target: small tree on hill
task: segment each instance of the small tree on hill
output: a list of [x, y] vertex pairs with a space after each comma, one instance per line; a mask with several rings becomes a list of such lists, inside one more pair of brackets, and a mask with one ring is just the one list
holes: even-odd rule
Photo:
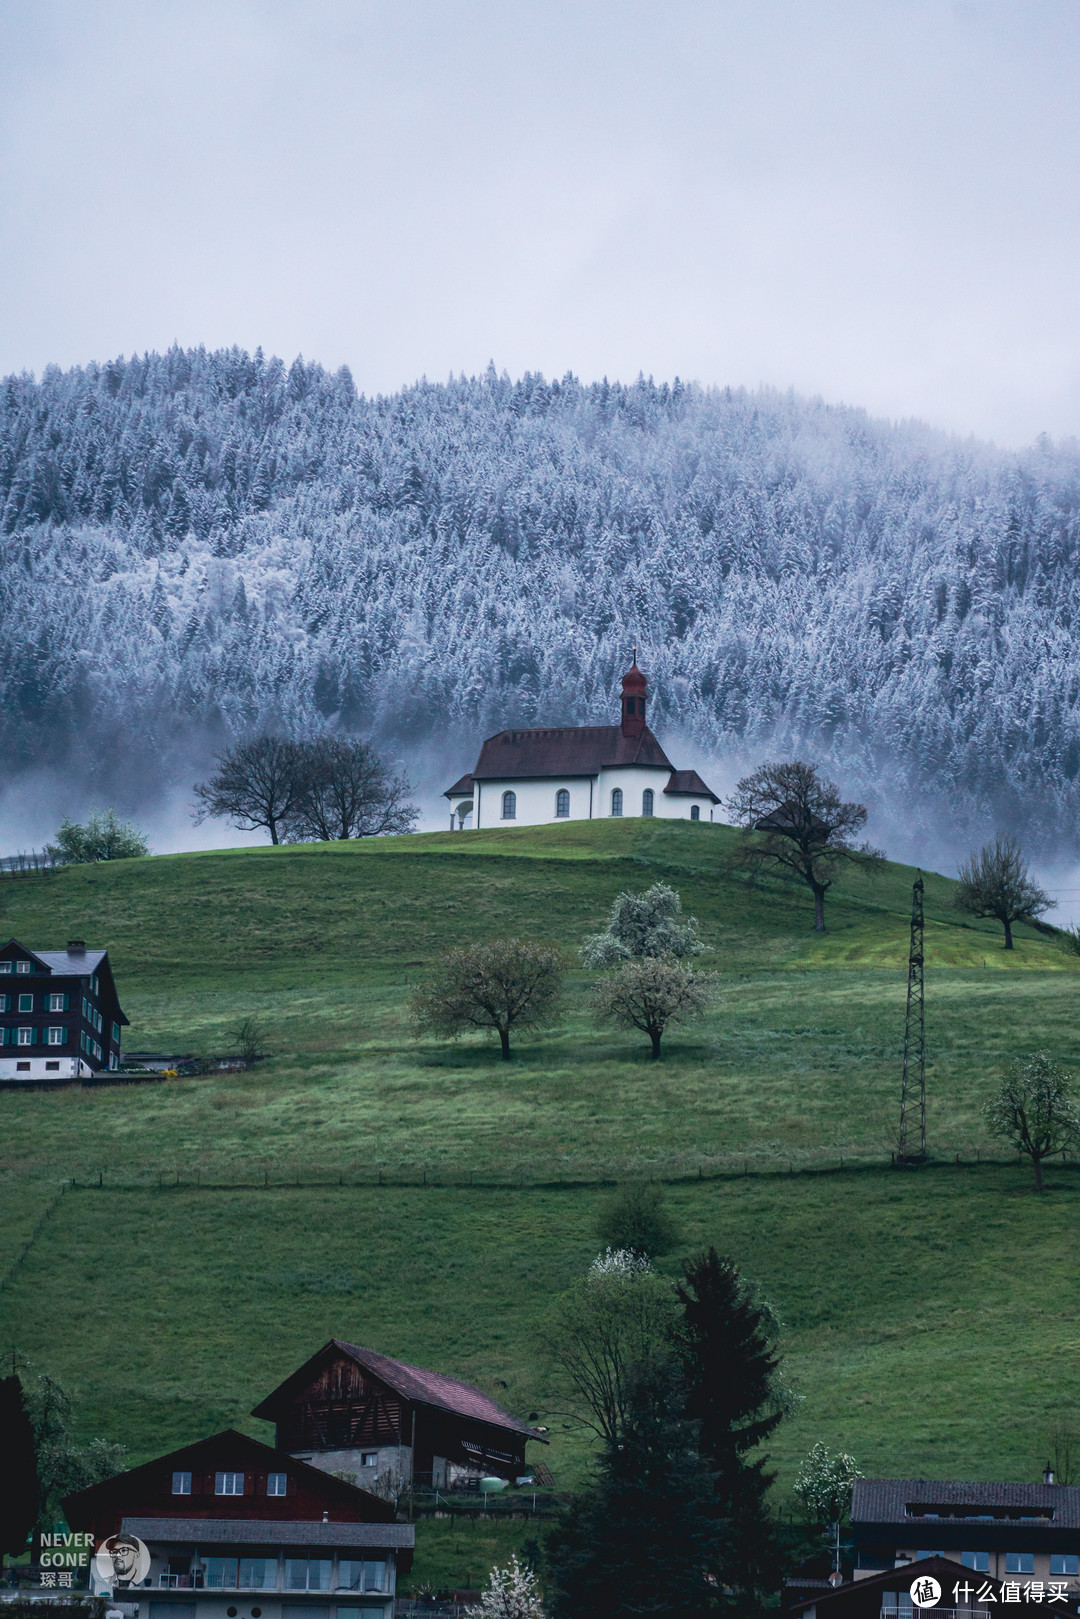
[[825, 931], [824, 905], [827, 892], [845, 865], [853, 865], [869, 873], [879, 868], [885, 855], [868, 844], [852, 841], [868, 820], [866, 806], [841, 800], [837, 786], [821, 779], [813, 765], [797, 761], [763, 765], [739, 782], [727, 808], [734, 821], [753, 835], [736, 851], [736, 859], [746, 863], [753, 873], [769, 865], [790, 873], [812, 890], [815, 906], [815, 931]]
[[677, 1240], [676, 1227], [665, 1205], [666, 1200], [663, 1186], [655, 1183], [635, 1183], [622, 1187], [601, 1206], [596, 1228], [598, 1236], [613, 1251], [628, 1250], [651, 1259], [670, 1250]]
[[1036, 1192], [1043, 1191], [1042, 1160], [1080, 1142], [1080, 1116], [1071, 1079], [1046, 1053], [1037, 1053], [1023, 1063], [1016, 1063], [1012, 1072], [1002, 1082], [997, 1094], [986, 1108], [986, 1117], [991, 1130], [1011, 1143], [1017, 1151], [1030, 1157], [1034, 1170]]
[[547, 1619], [536, 1575], [529, 1567], [521, 1565], [515, 1553], [507, 1565], [493, 1567], [489, 1576], [488, 1589], [482, 1594], [480, 1604], [466, 1608], [466, 1619]]
[[853, 1485], [862, 1475], [853, 1457], [843, 1451], [831, 1452], [819, 1441], [811, 1449], [801, 1467], [794, 1485], [794, 1493], [802, 1504], [809, 1522], [817, 1527], [843, 1523], [850, 1513]]
[[660, 1059], [662, 1035], [672, 1022], [698, 1019], [705, 1012], [715, 995], [715, 974], [697, 974], [671, 957], [651, 957], [640, 960], [625, 960], [613, 973], [602, 978], [593, 986], [592, 1004], [597, 1017], [635, 1028], [650, 1036], [652, 1059]]
[[410, 1000], [410, 1010], [418, 1032], [428, 1032], [439, 1038], [453, 1038], [474, 1028], [499, 1034], [503, 1059], [509, 1060], [511, 1031], [548, 1025], [556, 1020], [560, 1011], [566, 963], [561, 951], [555, 946], [530, 943], [513, 938], [455, 949], [442, 957], [428, 981], [416, 990]]
[[623, 891], [614, 900], [606, 931], [586, 938], [580, 952], [585, 965], [592, 967], [610, 967], [626, 960], [665, 956], [680, 958], [697, 956], [706, 948], [699, 939], [697, 918], [682, 915], [680, 894], [668, 885], [657, 882], [644, 892]]
[[1015, 922], [1033, 923], [1047, 910], [1057, 905], [1030, 877], [1027, 864], [1018, 841], [1010, 836], [996, 838], [971, 856], [960, 866], [954, 900], [956, 907], [980, 918], [995, 918], [1003, 924], [1005, 938], [1004, 949], [1014, 949], [1012, 927]]
[[193, 790], [198, 804], [193, 816], [197, 825], [210, 817], [226, 819], [241, 831], [268, 830], [273, 845], [281, 841], [306, 789], [307, 774], [304, 768], [304, 746], [289, 739], [265, 735], [236, 744], [218, 757], [216, 770], [206, 783], [197, 783]]
[[57, 859], [66, 864], [97, 863], [109, 860], [145, 857], [149, 852], [147, 840], [134, 826], [119, 819], [114, 810], [91, 813], [85, 824], [74, 823], [65, 818], [49, 851]]
[[285, 819], [288, 841], [341, 841], [356, 838], [410, 832], [419, 817], [419, 810], [407, 800], [411, 789], [405, 777], [393, 777], [369, 745], [356, 738], [335, 736], [321, 738], [304, 745], [300, 757], [303, 780], [298, 800]]

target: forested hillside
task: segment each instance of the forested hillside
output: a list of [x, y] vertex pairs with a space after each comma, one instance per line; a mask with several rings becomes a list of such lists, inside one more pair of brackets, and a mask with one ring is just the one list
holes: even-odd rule
[[643, 382], [630, 387], [496, 376], [414, 386], [390, 398], [359, 398], [348, 372], [232, 352], [176, 351], [0, 384], [0, 746], [8, 764], [65, 766], [109, 782], [108, 745], [122, 738], [123, 769], [151, 767], [159, 783], [204, 747], [259, 723], [296, 730], [337, 725], [401, 746], [457, 735], [464, 746], [508, 723], [582, 723], [606, 718], [632, 642], [652, 679], [654, 728], [694, 735], [705, 757], [809, 752], [854, 792], [910, 824], [930, 825], [945, 803], [957, 829], [1015, 826], [1044, 851], [1080, 845], [1080, 648], [1076, 645], [1080, 449], [1073, 443], [1013, 453], [799, 398]]

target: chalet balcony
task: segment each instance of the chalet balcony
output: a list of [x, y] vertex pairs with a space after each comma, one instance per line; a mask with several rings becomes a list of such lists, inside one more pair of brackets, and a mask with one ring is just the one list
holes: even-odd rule
[[160, 1573], [158, 1581], [159, 1588], [168, 1589], [204, 1589], [204, 1577], [201, 1571], [191, 1573]]

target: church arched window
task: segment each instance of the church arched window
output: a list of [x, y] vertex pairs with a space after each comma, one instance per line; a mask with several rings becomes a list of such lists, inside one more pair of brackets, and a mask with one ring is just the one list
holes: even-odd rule
[[516, 794], [512, 791], [506, 791], [502, 796], [502, 819], [512, 819], [516, 818]]
[[561, 789], [557, 791], [556, 797], [555, 814], [557, 818], [569, 818], [570, 810], [570, 797], [568, 789]]
[[617, 788], [612, 790], [611, 797], [611, 816], [620, 818], [623, 814], [623, 791]]
[[654, 815], [654, 793], [652, 789], [644, 789], [642, 797], [642, 815], [646, 817], [650, 817]]
[[691, 806], [690, 816], [691, 820], [696, 821], [700, 820], [700, 806], [696, 805]]

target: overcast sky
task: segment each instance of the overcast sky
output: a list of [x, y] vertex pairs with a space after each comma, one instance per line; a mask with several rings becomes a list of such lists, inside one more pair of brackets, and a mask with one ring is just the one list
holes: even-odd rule
[[1080, 4], [1060, 0], [355, 0], [0, 0], [0, 372], [64, 365], [178, 343], [253, 347], [348, 366], [367, 392], [486, 367], [632, 379], [640, 372], [730, 385], [768, 383], [1016, 443], [1080, 433]]

